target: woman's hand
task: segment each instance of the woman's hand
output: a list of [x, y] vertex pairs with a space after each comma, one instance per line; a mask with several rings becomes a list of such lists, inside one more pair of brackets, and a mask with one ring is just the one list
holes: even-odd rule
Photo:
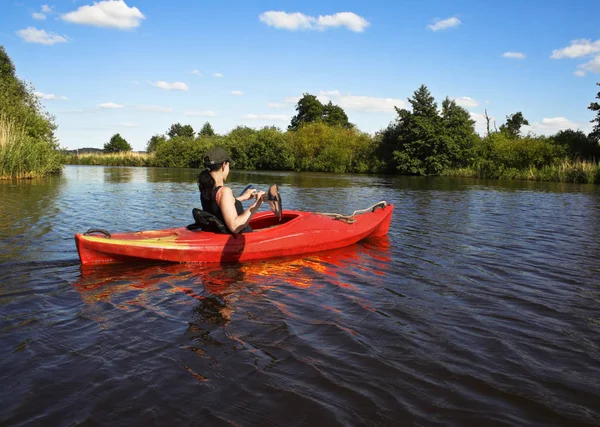
[[250, 208], [253, 212], [254, 213], [259, 209], [263, 202], [263, 199], [266, 193], [263, 191], [258, 191], [254, 190], [254, 196], [256, 200], [252, 205]]
[[248, 188], [247, 190], [238, 197], [237, 196], [237, 200], [241, 201], [245, 201], [255, 197], [257, 190], [253, 188]]

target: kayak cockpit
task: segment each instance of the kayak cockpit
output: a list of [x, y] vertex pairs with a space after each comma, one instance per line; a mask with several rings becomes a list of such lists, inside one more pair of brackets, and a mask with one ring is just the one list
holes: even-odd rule
[[282, 225], [290, 222], [300, 217], [302, 214], [295, 212], [289, 212], [291, 213], [284, 212], [280, 220], [274, 215], [270, 214], [257, 216], [250, 221], [250, 227], [255, 231], [256, 231]]

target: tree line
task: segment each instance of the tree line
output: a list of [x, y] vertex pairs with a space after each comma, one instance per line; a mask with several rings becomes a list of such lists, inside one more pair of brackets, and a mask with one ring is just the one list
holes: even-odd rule
[[[343, 109], [331, 103], [322, 104], [315, 95], [305, 93], [296, 106], [296, 111], [286, 131], [273, 127], [258, 129], [239, 126], [224, 135], [217, 135], [208, 121], [196, 134], [191, 125], [173, 124], [164, 134], [152, 136], [146, 145], [147, 153], [154, 153], [150, 165], [170, 167], [200, 167], [203, 153], [213, 145], [221, 145], [228, 149], [236, 161], [236, 168], [247, 169], [403, 174], [414, 175], [454, 175], [494, 178], [513, 178], [521, 176], [524, 172], [562, 165], [568, 160], [571, 166], [589, 162], [598, 171], [596, 159], [600, 157], [600, 107], [598, 102], [592, 102], [588, 108], [597, 113], [592, 132], [588, 135], [578, 130], [562, 130], [551, 136], [541, 136], [530, 133], [524, 135], [521, 128], [530, 124], [521, 111], [508, 115], [499, 128], [492, 126], [486, 110], [487, 132], [481, 137], [475, 130], [475, 123], [468, 111], [447, 97], [438, 105], [426, 85], [421, 85], [409, 99], [410, 109], [396, 108], [397, 118], [384, 129], [373, 136], [363, 132], [350, 122]], [[600, 182], [600, 175], [584, 180]], [[111, 138], [109, 148], [115, 145]]]

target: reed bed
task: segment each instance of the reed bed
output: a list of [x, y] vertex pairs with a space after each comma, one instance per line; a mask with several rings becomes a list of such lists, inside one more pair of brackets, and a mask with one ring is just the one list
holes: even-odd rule
[[489, 178], [505, 180], [520, 180], [575, 183], [600, 184], [600, 164], [594, 160], [570, 159], [565, 159], [558, 163], [541, 167], [531, 167], [527, 169], [499, 168], [495, 169], [491, 174], [489, 170], [484, 174], [481, 169], [470, 168], [450, 169], [444, 171], [443, 176], [481, 178]]
[[86, 153], [66, 155], [65, 159], [65, 163], [73, 165], [89, 165], [112, 166], [139, 166], [143, 167], [154, 166], [154, 153], [120, 152], [116, 153]]
[[50, 142], [35, 138], [28, 135], [24, 127], [17, 124], [6, 116], [0, 114], [0, 179], [25, 178], [32, 178], [41, 177], [51, 173], [56, 173], [61, 171], [62, 167], [62, 158], [60, 154], [53, 146]]

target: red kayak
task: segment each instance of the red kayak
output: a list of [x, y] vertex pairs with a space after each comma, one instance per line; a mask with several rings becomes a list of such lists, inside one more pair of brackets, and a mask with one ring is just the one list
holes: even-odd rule
[[132, 261], [141, 259], [180, 262], [223, 263], [238, 262], [304, 254], [339, 248], [353, 244], [365, 238], [385, 235], [388, 231], [394, 206], [385, 202], [381, 202], [364, 211], [357, 211], [352, 215], [326, 214], [287, 210], [280, 213], [281, 219], [272, 212], [261, 212], [255, 215], [250, 222], [253, 232], [232, 235], [189, 229], [185, 227], [161, 230], [120, 233], [111, 234], [103, 230], [90, 230], [84, 234], [75, 234], [75, 240], [81, 263], [85, 265]]

